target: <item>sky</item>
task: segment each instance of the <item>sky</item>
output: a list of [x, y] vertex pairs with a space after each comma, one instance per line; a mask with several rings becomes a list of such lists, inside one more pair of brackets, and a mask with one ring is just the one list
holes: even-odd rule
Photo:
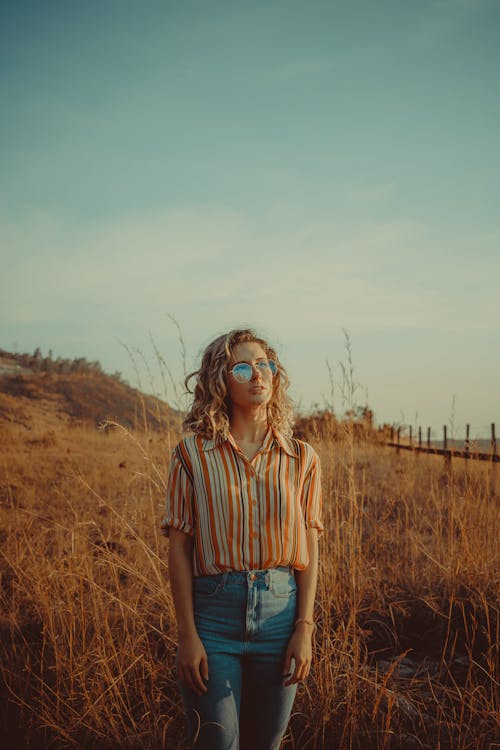
[[12, 351], [52, 350], [55, 356], [84, 357], [172, 400], [173, 390], [163, 391], [156, 350], [179, 380], [183, 367], [175, 318], [183, 334], [188, 371], [196, 367], [201, 351], [213, 338], [234, 327], [253, 326], [276, 346], [292, 382], [291, 394], [302, 411], [331, 404], [339, 414], [346, 406], [341, 363], [347, 363], [345, 330], [350, 340], [357, 405], [369, 404], [378, 422], [431, 426], [438, 431], [451, 422], [457, 436], [468, 421], [473, 435], [488, 436], [491, 421], [500, 425], [500, 208], [500, 0], [334, 0], [172, 1], [89, 0], [85, 2], [0, 0], [0, 347]]

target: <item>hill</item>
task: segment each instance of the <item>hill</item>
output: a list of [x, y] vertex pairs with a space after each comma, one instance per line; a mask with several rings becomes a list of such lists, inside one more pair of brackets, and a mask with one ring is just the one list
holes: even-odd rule
[[14, 423], [29, 428], [36, 426], [53, 427], [75, 424], [101, 424], [107, 420], [115, 421], [128, 428], [143, 427], [146, 419], [149, 429], [169, 428], [178, 422], [178, 415], [169, 405], [152, 396], [145, 395], [122, 380], [119, 373], [111, 375], [105, 373], [98, 362], [89, 362], [83, 358], [71, 360], [41, 356], [38, 349], [34, 354], [13, 354], [0, 348], [0, 422]]

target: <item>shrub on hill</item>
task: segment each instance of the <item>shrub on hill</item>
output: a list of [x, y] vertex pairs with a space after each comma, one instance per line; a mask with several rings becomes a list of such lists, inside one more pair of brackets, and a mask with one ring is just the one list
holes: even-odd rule
[[120, 373], [105, 374], [99, 362], [88, 362], [85, 358], [67, 359], [53, 359], [51, 351], [48, 357], [42, 357], [39, 348], [32, 354], [12, 354], [0, 349], [0, 357], [7, 366], [18, 365], [23, 371], [6, 371], [1, 378], [1, 392], [15, 398], [16, 402], [9, 401], [10, 412], [15, 411], [16, 405], [21, 406], [21, 399], [31, 402], [51, 401], [51, 408], [77, 422], [89, 422], [98, 425], [107, 420], [115, 421], [127, 428], [145, 428], [157, 429], [170, 428], [179, 421], [176, 412], [165, 403], [153, 396], [145, 395], [122, 380]]
[[[80, 372], [105, 374], [99, 361], [89, 361], [84, 357], [73, 358], [73, 359], [60, 357], [54, 358], [50, 349], [46, 357], [43, 356], [39, 347], [37, 347], [33, 354], [25, 353], [14, 353], [8, 352], [0, 348], [0, 357], [17, 364], [21, 367], [29, 369], [35, 372], [41, 372], [63, 374]], [[121, 373], [116, 372], [111, 375], [106, 376], [123, 383]]]

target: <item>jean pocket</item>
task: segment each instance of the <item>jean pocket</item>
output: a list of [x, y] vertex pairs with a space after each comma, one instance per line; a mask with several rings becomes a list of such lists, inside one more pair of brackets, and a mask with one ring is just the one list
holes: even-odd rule
[[212, 576], [193, 577], [193, 593], [198, 598], [207, 598], [214, 597], [222, 588], [222, 580], [221, 576], [216, 575]]
[[275, 597], [283, 599], [289, 598], [296, 594], [297, 587], [295, 577], [291, 574], [281, 574], [279, 575], [272, 575], [271, 580], [270, 589]]

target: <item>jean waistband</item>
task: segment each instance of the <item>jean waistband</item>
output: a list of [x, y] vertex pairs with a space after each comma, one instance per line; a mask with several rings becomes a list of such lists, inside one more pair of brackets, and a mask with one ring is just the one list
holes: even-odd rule
[[274, 579], [284, 576], [294, 575], [294, 569], [288, 566], [279, 566], [274, 568], [237, 571], [232, 570], [217, 574], [204, 576], [197, 576], [196, 579], [202, 579], [219, 580], [224, 582], [239, 583], [244, 584], [262, 581], [267, 585]]

